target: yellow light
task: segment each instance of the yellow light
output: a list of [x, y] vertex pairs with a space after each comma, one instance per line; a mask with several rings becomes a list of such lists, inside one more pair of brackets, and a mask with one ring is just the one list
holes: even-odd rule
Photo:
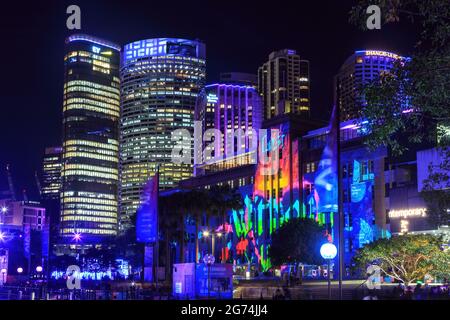
[[210, 233], [208, 232], [210, 231], [203, 231], [203, 235], [204, 237], [208, 237]]

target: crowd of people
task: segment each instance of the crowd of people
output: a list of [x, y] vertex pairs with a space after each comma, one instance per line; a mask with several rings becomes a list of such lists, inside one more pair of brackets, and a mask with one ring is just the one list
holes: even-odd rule
[[369, 290], [367, 295], [364, 296], [363, 300], [393, 299], [394, 300], [450, 300], [450, 285], [447, 280], [441, 285], [434, 285], [418, 283], [414, 286], [410, 285], [406, 286], [403, 284], [399, 284], [390, 291]]

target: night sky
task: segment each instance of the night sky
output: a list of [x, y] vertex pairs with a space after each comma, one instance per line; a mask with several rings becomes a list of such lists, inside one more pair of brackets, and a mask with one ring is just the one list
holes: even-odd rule
[[44, 147], [61, 145], [61, 131], [63, 84], [63, 53], [65, 36], [75, 32], [66, 29], [66, 7], [72, 4], [80, 5], [82, 15], [80, 32], [104, 38], [122, 45], [137, 40], [160, 37], [175, 37], [201, 40], [207, 44], [207, 81], [217, 81], [220, 72], [235, 71], [255, 73], [271, 51], [286, 48], [296, 49], [302, 58], [310, 60], [312, 100], [312, 114], [314, 118], [328, 119], [331, 108], [333, 91], [333, 77], [343, 62], [354, 50], [369, 49], [385, 50], [407, 55], [413, 48], [415, 34], [409, 24], [405, 24], [384, 27], [380, 30], [363, 32], [348, 23], [348, 12], [355, 1], [337, 0], [320, 1], [304, 0], [290, 1], [287, 6], [285, 1], [222, 1], [139, 1], [135, 0], [109, 1], [46, 0], [31, 4], [18, 1], [2, 6], [0, 21], [1, 44], [0, 57], [1, 65], [0, 88], [0, 191], [8, 189], [4, 165], [10, 162], [17, 195], [21, 197], [21, 191], [25, 188], [30, 199], [37, 198], [37, 189], [34, 178], [34, 172], [40, 169]]

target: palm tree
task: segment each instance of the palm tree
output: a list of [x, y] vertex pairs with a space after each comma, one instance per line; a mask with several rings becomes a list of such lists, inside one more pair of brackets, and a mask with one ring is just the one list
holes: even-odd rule
[[[226, 224], [228, 212], [231, 210], [238, 210], [243, 207], [243, 203], [242, 196], [236, 188], [232, 188], [228, 185], [221, 186], [215, 186], [210, 189], [209, 196], [211, 200], [212, 205], [211, 209], [216, 212], [218, 216], [221, 216], [222, 228], [224, 236], [221, 239], [221, 246], [222, 250], [225, 247], [227, 238], [226, 229]], [[222, 264], [226, 262], [225, 259], [221, 259]]]

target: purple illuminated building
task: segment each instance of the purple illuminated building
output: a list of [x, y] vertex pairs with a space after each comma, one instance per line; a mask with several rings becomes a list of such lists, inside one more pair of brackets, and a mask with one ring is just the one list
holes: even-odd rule
[[[221, 145], [215, 143], [213, 155], [216, 156], [219, 149], [221, 149], [222, 159], [228, 159], [234, 157], [238, 158], [251, 150], [251, 138], [254, 133], [261, 127], [262, 117], [262, 104], [261, 99], [255, 87], [251, 85], [235, 81], [230, 78], [233, 84], [219, 83], [208, 85], [203, 89], [197, 102], [195, 119], [197, 124], [201, 123], [201, 129], [202, 137], [208, 129], [215, 129], [220, 130], [222, 136], [221, 141]], [[207, 156], [204, 152], [200, 162], [203, 163], [208, 162], [213, 159]], [[208, 148], [207, 144], [202, 142], [203, 149]], [[242, 142], [238, 146], [238, 141]], [[231, 138], [232, 133], [235, 137]]]

